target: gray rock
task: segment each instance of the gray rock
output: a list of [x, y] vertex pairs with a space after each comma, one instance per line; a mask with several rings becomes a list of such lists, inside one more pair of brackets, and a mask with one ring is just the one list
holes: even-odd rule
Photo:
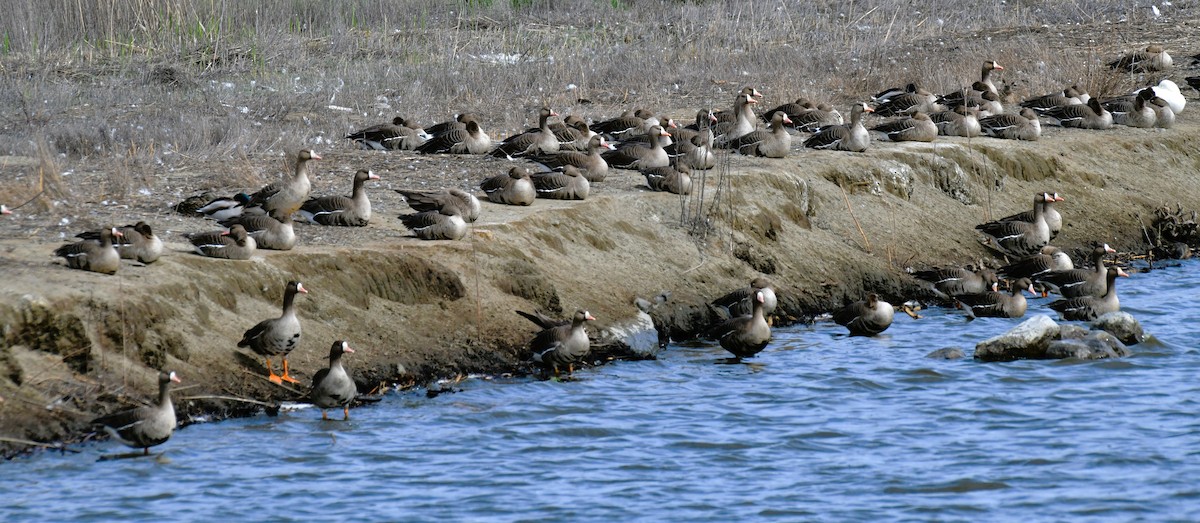
[[1110, 333], [1126, 345], [1134, 345], [1144, 340], [1145, 336], [1144, 332], [1138, 321], [1131, 315], [1125, 312], [1119, 311], [1115, 311], [1103, 315], [1093, 321], [1091, 325], [1093, 329], [1098, 329]]
[[1081, 340], [1072, 339], [1066, 340], [1058, 340], [1050, 342], [1045, 354], [1048, 358], [1055, 359], [1066, 359], [1070, 358], [1081, 359], [1092, 359], [1093, 349], [1086, 343]]
[[954, 360], [965, 357], [965, 354], [963, 350], [955, 347], [946, 347], [934, 351], [926, 355], [927, 358], [936, 359]]
[[1094, 331], [1082, 340], [1095, 349], [1102, 349], [1107, 352], [1111, 352], [1113, 357], [1128, 357], [1131, 353], [1125, 344], [1117, 336], [1105, 331]]
[[1046, 357], [1054, 359], [1077, 358], [1075, 359], [1091, 360], [1113, 358], [1128, 356], [1129, 352], [1123, 343], [1114, 336], [1104, 331], [1093, 331], [1081, 339], [1067, 339], [1051, 341], [1046, 349]]
[[1072, 339], [1079, 340], [1083, 339], [1090, 331], [1084, 327], [1074, 324], [1064, 324], [1059, 326], [1059, 331], [1057, 339], [1068, 340]]
[[1047, 315], [1037, 315], [1023, 322], [1006, 333], [981, 342], [975, 348], [974, 359], [985, 361], [1011, 361], [1019, 359], [1044, 359], [1050, 342], [1058, 336], [1059, 330], [1058, 325]]

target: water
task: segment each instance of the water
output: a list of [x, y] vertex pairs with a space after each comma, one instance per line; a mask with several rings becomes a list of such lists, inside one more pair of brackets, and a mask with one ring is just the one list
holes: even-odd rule
[[[970, 354], [975, 342], [1015, 326], [1015, 320], [981, 319], [968, 324], [952, 311], [933, 308], [919, 322], [902, 315], [881, 338], [848, 338], [832, 323], [776, 330], [774, 343], [749, 365], [716, 365], [726, 354], [714, 347], [673, 347], [657, 361], [621, 363], [581, 372], [573, 383], [470, 380], [458, 385], [462, 392], [427, 399], [418, 392], [390, 395], [381, 405], [353, 410], [351, 422], [322, 422], [314, 409], [187, 427], [161, 448], [166, 460], [140, 459], [96, 462], [98, 456], [126, 450], [111, 442], [84, 445], [80, 454], [43, 453], [0, 465], [0, 518], [5, 521], [230, 520], [322, 521], [340, 519], [375, 521], [582, 520], [598, 521], [865, 520], [977, 521], [1200, 520], [1200, 421], [1196, 421], [1198, 360], [1195, 292], [1200, 264], [1189, 264], [1120, 280], [1122, 303], [1157, 339], [1134, 347], [1134, 357], [1109, 361], [1026, 361], [990, 364], [924, 359], [932, 349], [957, 345]], [[1050, 312], [1039, 299], [1030, 314]]]

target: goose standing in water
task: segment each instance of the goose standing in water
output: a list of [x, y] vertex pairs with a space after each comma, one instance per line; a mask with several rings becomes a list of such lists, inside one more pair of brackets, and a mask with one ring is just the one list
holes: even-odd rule
[[344, 354], [355, 352], [346, 341], [338, 340], [331, 345], [328, 359], [329, 363], [327, 368], [321, 369], [314, 375], [310, 395], [310, 401], [322, 411], [322, 420], [329, 420], [325, 409], [342, 407], [344, 415], [343, 420], [349, 420], [348, 410], [350, 403], [354, 400], [357, 394], [357, 388], [354, 382], [344, 368], [341, 361]]
[[158, 380], [159, 392], [157, 403], [120, 412], [98, 418], [91, 423], [101, 427], [115, 439], [130, 447], [143, 449], [143, 455], [148, 455], [150, 447], [164, 443], [170, 438], [177, 423], [175, 412], [170, 395], [170, 385], [181, 381], [174, 372], [159, 372]]

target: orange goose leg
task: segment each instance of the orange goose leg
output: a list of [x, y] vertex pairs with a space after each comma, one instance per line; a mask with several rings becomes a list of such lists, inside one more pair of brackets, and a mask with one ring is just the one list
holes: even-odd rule
[[293, 383], [299, 383], [299, 381], [291, 377], [289, 373], [288, 361], [285, 355], [283, 358], [283, 374], [279, 378], [286, 382]]
[[348, 410], [348, 405], [346, 406], [344, 406], [344, 417], [343, 421], [348, 421], [349, 417]]
[[282, 384], [282, 380], [281, 377], [275, 374], [269, 358], [270, 357], [266, 357], [265, 360], [266, 364], [269, 374], [268, 378], [270, 382], [278, 384]]

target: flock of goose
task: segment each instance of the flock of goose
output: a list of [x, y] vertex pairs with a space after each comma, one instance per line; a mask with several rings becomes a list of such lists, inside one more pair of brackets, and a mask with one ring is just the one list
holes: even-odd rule
[[[991, 76], [1004, 67], [989, 60], [969, 88], [938, 96], [913, 83], [878, 93], [871, 102], [851, 105], [849, 124], [831, 105], [800, 99], [757, 115], [754, 110], [763, 94], [749, 86], [738, 93], [730, 110], [701, 109], [687, 127], [639, 108], [610, 119], [589, 121], [574, 115], [552, 122], [559, 115], [548, 107], [540, 110], [537, 126], [495, 143], [485, 132], [479, 118], [468, 113], [423, 129], [403, 117], [345, 135], [367, 148], [435, 154], [475, 154], [527, 161], [479, 184], [485, 198], [494, 204], [531, 205], [538, 198], [585, 200], [591, 183], [602, 183], [612, 169], [638, 170], [650, 189], [686, 195], [692, 190], [691, 171], [714, 168], [719, 150], [778, 159], [792, 153], [793, 133], [807, 134], [803, 147], [858, 152], [867, 150], [875, 137], [896, 141], [932, 141], [941, 135], [1035, 140], [1041, 135], [1041, 119], [1065, 127], [1102, 130], [1116, 124], [1137, 127], [1170, 127], [1185, 104], [1177, 86], [1169, 80], [1102, 103], [1074, 86], [1023, 101], [1015, 112], [1003, 106]], [[1031, 210], [975, 227], [992, 248], [1015, 261], [995, 271], [982, 267], [948, 267], [915, 272], [937, 295], [955, 302], [973, 316], [1020, 317], [1027, 310], [1023, 291], [1057, 292], [1064, 298], [1049, 305], [1069, 320], [1088, 319], [1119, 308], [1114, 278], [1127, 275], [1120, 268], [1103, 265], [1109, 246], [1097, 246], [1090, 269], [1075, 269], [1069, 257], [1049, 243], [1062, 227], [1062, 217], [1053, 205], [1063, 199], [1051, 191], [1036, 194]], [[309, 149], [297, 153], [294, 173], [251, 194], [181, 204], [178, 208], [215, 219], [223, 229], [185, 235], [200, 256], [246, 260], [259, 248], [283, 250], [295, 248], [294, 219], [330, 226], [365, 226], [373, 218], [364, 183], [380, 178], [365, 169], [354, 173], [351, 195], [310, 196], [309, 170], [322, 156]], [[768, 318], [778, 303], [772, 283], [760, 278], [712, 303], [729, 311], [729, 318], [704, 332], [739, 360], [763, 351], [772, 337]], [[162, 242], [144, 221], [131, 225], [81, 233], [81, 240], [54, 250], [72, 268], [113, 275], [125, 258], [151, 264], [164, 252]], [[478, 198], [465, 190], [398, 190], [415, 212], [399, 219], [419, 239], [461, 240], [483, 209]], [[264, 358], [271, 382], [297, 382], [289, 373], [287, 358], [302, 336], [294, 298], [309, 291], [294, 280], [284, 287], [281, 316], [261, 321], [246, 331], [239, 344]], [[557, 377], [564, 367], [569, 375], [591, 350], [584, 325], [595, 318], [582, 308], [565, 320], [517, 311], [541, 329], [529, 343], [531, 358]], [[176, 423], [168, 388], [180, 379], [170, 371], [159, 376], [159, 403], [95, 420], [122, 442], [142, 450], [166, 441]], [[330, 347], [328, 366], [315, 374], [309, 397], [323, 411], [342, 406], [345, 419], [357, 390], [341, 363], [342, 355], [355, 352], [340, 339]], [[874, 293], [832, 314], [853, 335], [877, 335], [892, 323], [895, 308]], [[1153, 70], [1171, 59], [1158, 46], [1111, 64], [1129, 70]], [[893, 118], [867, 128], [863, 120], [869, 113]], [[282, 374], [275, 374], [270, 358], [282, 358]], [[1011, 281], [1007, 293], [998, 287], [1001, 276]]]

